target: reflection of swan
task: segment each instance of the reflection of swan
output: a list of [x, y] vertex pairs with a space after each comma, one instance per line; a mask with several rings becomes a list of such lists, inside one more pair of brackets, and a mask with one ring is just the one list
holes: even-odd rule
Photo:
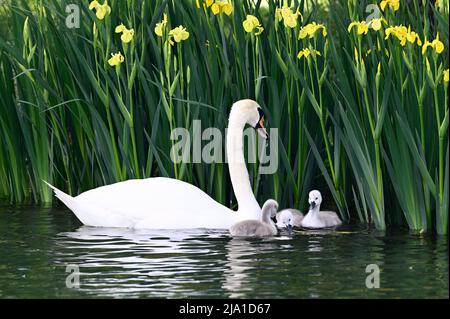
[[309, 193], [309, 197], [308, 201], [310, 205], [309, 211], [302, 221], [302, 227], [311, 228], [321, 228], [332, 227], [340, 225], [341, 221], [335, 212], [329, 211], [320, 211], [320, 205], [322, 201], [321, 192], [314, 190]]
[[68, 195], [52, 186], [56, 196], [71, 209], [83, 224], [91, 226], [161, 229], [200, 228], [214, 228], [227, 229], [237, 221], [260, 218], [261, 209], [254, 196], [244, 158], [243, 147], [243, 130], [246, 124], [256, 127], [262, 137], [267, 138], [267, 134], [264, 127], [264, 114], [258, 104], [251, 100], [242, 100], [233, 104], [230, 114], [227, 135], [227, 153], [231, 180], [238, 203], [238, 211], [235, 212], [215, 201], [200, 189], [188, 183], [174, 179], [166, 178], [152, 178], [137, 180], [130, 180], [90, 190], [75, 197]]
[[251, 274], [255, 274], [255, 268], [258, 268], [258, 261], [263, 253], [269, 253], [277, 250], [277, 245], [269, 241], [258, 242], [258, 245], [254, 245], [254, 242], [244, 238], [232, 238], [226, 246], [227, 252], [226, 256], [227, 260], [227, 268], [225, 271], [225, 280], [222, 287], [230, 293], [229, 298], [241, 298], [245, 297], [250, 293], [254, 294], [254, 286], [257, 280]]
[[272, 199], [268, 199], [264, 204], [262, 210], [262, 215], [260, 220], [247, 220], [241, 221], [231, 226], [230, 231], [231, 236], [261, 237], [266, 236], [273, 236], [277, 234], [277, 229], [270, 218], [275, 215], [278, 208], [278, 203]]
[[[171, 230], [131, 229], [81, 226], [76, 231], [59, 233], [54, 250], [51, 257], [52, 263], [59, 266], [76, 265], [80, 267], [80, 287], [79, 291], [83, 294], [91, 294], [97, 297], [111, 296], [116, 297], [186, 297], [186, 289], [196, 282], [201, 281], [215, 281], [220, 284], [220, 280], [217, 276], [218, 271], [222, 274], [225, 270], [225, 266], [219, 262], [212, 267], [212, 260], [219, 261], [224, 255], [223, 249], [229, 238], [226, 232], [222, 230], [190, 229], [184, 230]], [[191, 295], [195, 296], [195, 291], [191, 291]]]

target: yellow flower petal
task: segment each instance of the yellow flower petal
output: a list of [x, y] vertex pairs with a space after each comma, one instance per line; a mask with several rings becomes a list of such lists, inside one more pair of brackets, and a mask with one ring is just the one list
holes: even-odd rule
[[222, 9], [224, 13], [228, 16], [230, 16], [231, 15], [233, 11], [233, 6], [229, 3], [227, 3], [223, 5]]
[[174, 41], [177, 42], [177, 43], [188, 39], [189, 37], [189, 32], [188, 32], [185, 30], [187, 29], [180, 25], [180, 26], [173, 29], [169, 32], [169, 36], [172, 36]]
[[134, 29], [131, 29], [129, 30], [125, 28], [121, 37], [122, 42], [127, 43], [128, 43], [133, 39], [134, 33]]
[[95, 8], [96, 12], [96, 16], [99, 20], [103, 20], [105, 17], [105, 16], [110, 14], [111, 10], [111, 9], [108, 4], [108, 2], [109, 1], [105, 0], [105, 4], [101, 5], [97, 3], [97, 5]]
[[449, 69], [445, 69], [447, 70], [444, 70], [443, 74], [443, 78], [444, 82], [448, 82], [447, 83], [449, 82]]
[[438, 41], [434, 43], [434, 48], [436, 52], [436, 53], [441, 54], [444, 50], [444, 44], [440, 41]]
[[216, 15], [220, 13], [220, 5], [218, 3], [214, 3], [213, 5], [212, 3], [211, 10], [212, 11], [214, 15]]
[[111, 54], [112, 57], [108, 60], [108, 64], [111, 66], [117, 66], [124, 62], [124, 58], [120, 52], [119, 52], [115, 54]]
[[350, 33], [354, 26], [357, 26], [359, 22], [356, 22], [354, 21], [350, 23], [348, 27], [348, 33]]
[[302, 28], [299, 33], [299, 39], [303, 39], [307, 37], [308, 35], [307, 31], [305, 30], [307, 29]]
[[243, 23], [244, 30], [249, 33], [252, 32], [252, 31], [254, 27], [252, 22], [248, 20], [244, 20]]
[[126, 31], [126, 27], [122, 24], [118, 25], [115, 29], [115, 33], [122, 33], [125, 29]]
[[432, 44], [426, 39], [425, 38], [425, 42], [422, 47], [422, 55], [425, 55], [427, 48], [432, 46]]
[[265, 29], [261, 26], [257, 26], [256, 29], [257, 31], [255, 32], [255, 36], [259, 36], [264, 30]]
[[439, 39], [439, 34], [438, 32], [435, 40], [433, 40], [432, 45], [435, 51], [439, 54], [443, 52], [444, 50], [444, 45]]
[[364, 22], [360, 22], [358, 25], [357, 33], [360, 35], [365, 34], [369, 33], [368, 32], [368, 27], [366, 23]]
[[163, 30], [164, 30], [166, 25], [168, 21], [167, 18], [167, 14], [164, 13], [163, 20], [161, 22], [157, 23], [154, 29], [155, 34], [160, 37], [164, 36], [163, 35]]
[[373, 19], [370, 24], [373, 30], [377, 31], [381, 29], [382, 24], [381, 23], [381, 19]]
[[206, 0], [205, 2], [207, 7], [209, 7], [213, 4], [214, 0]]
[[284, 17], [284, 25], [287, 27], [291, 28], [295, 28], [297, 25], [297, 16], [293, 14], [289, 16], [288, 15], [285, 19]]
[[249, 33], [253, 31], [256, 27], [256, 31], [255, 35], [259, 35], [263, 32], [264, 28], [261, 25], [259, 21], [255, 16], [251, 15], [247, 15], [246, 20], [243, 21], [243, 26], [245, 31]]
[[92, 1], [89, 5], [89, 10], [93, 10], [93, 9], [98, 7], [99, 5], [98, 1], [94, 1], [96, 0]]
[[381, 0], [380, 6], [383, 12], [385, 9], [386, 5], [388, 5], [393, 11], [397, 11], [398, 10], [400, 5], [400, 1], [398, 0], [383, 0], [382, 2]]

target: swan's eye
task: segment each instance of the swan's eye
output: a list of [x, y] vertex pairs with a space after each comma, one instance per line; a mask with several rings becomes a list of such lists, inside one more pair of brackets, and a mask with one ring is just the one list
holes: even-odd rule
[[317, 197], [314, 199], [317, 200], [319, 198]]

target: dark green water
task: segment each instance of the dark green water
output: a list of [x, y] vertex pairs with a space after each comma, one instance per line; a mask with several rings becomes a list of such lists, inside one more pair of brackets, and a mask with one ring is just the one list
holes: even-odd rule
[[[336, 231], [318, 232], [295, 232], [292, 237], [282, 236], [269, 239], [247, 240], [230, 238], [226, 232], [205, 230], [171, 231], [84, 228], [69, 211], [63, 209], [17, 208], [0, 207], [0, 298], [18, 298], [145, 297], [195, 298], [200, 297], [270, 298], [448, 298], [448, 249], [447, 238], [411, 235], [406, 232], [380, 233], [355, 226], [345, 226]], [[380, 269], [380, 288], [370, 289], [366, 288], [367, 264], [377, 264]], [[80, 271], [79, 288], [66, 288], [66, 279], [69, 274], [67, 266], [78, 266]]]

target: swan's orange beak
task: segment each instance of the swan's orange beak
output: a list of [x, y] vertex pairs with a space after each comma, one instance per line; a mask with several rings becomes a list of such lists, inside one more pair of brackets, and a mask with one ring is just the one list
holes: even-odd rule
[[257, 129], [259, 135], [265, 139], [269, 139], [269, 136], [266, 129], [264, 124], [265, 122], [264, 116], [263, 113], [260, 117], [259, 121], [256, 126], [255, 128]]

